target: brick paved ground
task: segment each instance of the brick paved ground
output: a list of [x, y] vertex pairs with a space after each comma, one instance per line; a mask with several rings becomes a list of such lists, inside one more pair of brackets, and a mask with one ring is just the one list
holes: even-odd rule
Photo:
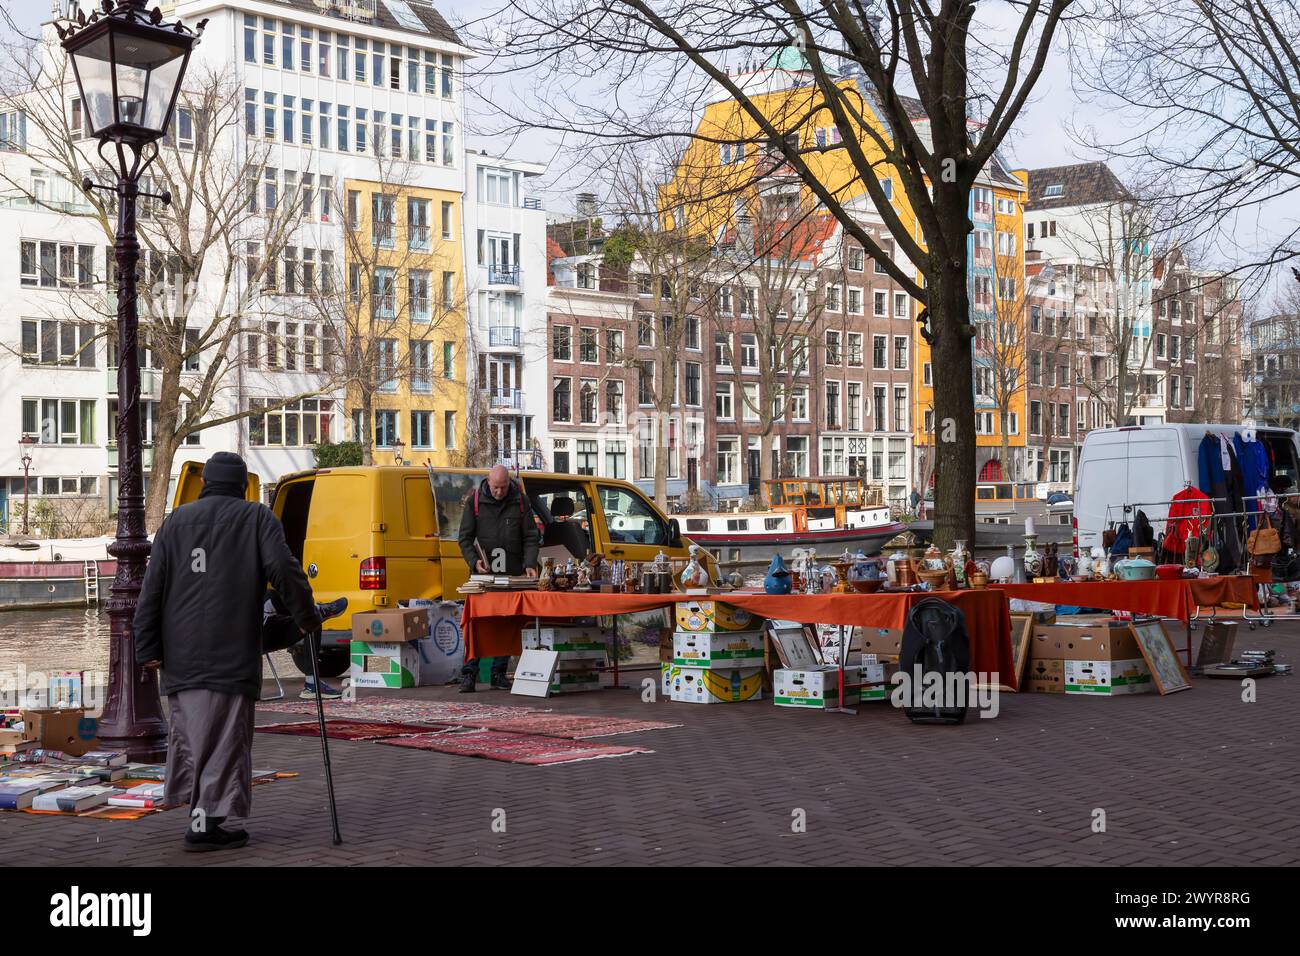
[[[1258, 703], [1243, 704], [1238, 682], [1198, 680], [1190, 692], [1103, 700], [1041, 695], [1003, 695], [1001, 716], [954, 728], [913, 726], [886, 704], [864, 705], [857, 717], [785, 710], [768, 702], [717, 706], [643, 702], [634, 690], [564, 696], [546, 703], [555, 711], [672, 720], [683, 727], [604, 739], [650, 746], [656, 753], [559, 766], [533, 767], [337, 740], [331, 746], [345, 845], [331, 848], [318, 740], [257, 734], [255, 765], [301, 772], [301, 777], [256, 788], [250, 846], [234, 853], [192, 855], [178, 851], [185, 818], [175, 810], [132, 823], [0, 813], [5, 862], [42, 865], [455, 864], [899, 864], [1010, 865], [1297, 864], [1300, 856], [1300, 678], [1274, 677], [1258, 682]], [[1282, 660], [1300, 660], [1300, 628], [1293, 624], [1239, 635], [1237, 648], [1276, 647]], [[526, 705], [525, 699], [481, 691], [475, 699]], [[791, 833], [793, 809], [807, 811], [807, 833]], [[452, 699], [451, 689], [425, 688], [403, 694]], [[506, 810], [507, 833], [490, 830], [494, 808]], [[1094, 808], [1106, 811], [1107, 833], [1091, 832]]]

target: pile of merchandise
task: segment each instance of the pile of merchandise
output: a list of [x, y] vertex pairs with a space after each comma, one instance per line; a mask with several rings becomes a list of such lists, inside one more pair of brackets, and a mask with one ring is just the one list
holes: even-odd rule
[[350, 685], [355, 688], [397, 689], [444, 684], [455, 677], [461, 669], [464, 654], [459, 625], [459, 605], [452, 603], [421, 602], [422, 606], [353, 614], [350, 649]]
[[764, 620], [744, 610], [720, 602], [704, 601], [678, 602], [675, 609], [676, 627], [672, 640], [671, 660], [661, 662], [661, 684], [663, 693], [673, 701], [711, 704], [762, 699], [764, 671]]
[[161, 807], [163, 796], [162, 767], [158, 765], [128, 764], [126, 754], [115, 752], [93, 751], [77, 756], [46, 749], [28, 749], [0, 764], [0, 810], [31, 810], [67, 813], [81, 813], [103, 806], [143, 809]]

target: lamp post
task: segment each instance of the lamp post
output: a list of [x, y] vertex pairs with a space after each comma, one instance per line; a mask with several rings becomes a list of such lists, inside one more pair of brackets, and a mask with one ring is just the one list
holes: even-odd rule
[[22, 535], [26, 537], [30, 534], [29, 523], [30, 501], [30, 483], [29, 472], [33, 459], [30, 448], [37, 442], [32, 436], [24, 436], [20, 441], [20, 461], [23, 469], [24, 479], [24, 505], [22, 531]]
[[[116, 196], [117, 225], [115, 241], [117, 300], [119, 493], [116, 538], [107, 550], [118, 563], [108, 602], [111, 635], [108, 697], [98, 726], [102, 749], [124, 751], [132, 761], [154, 762], [165, 756], [167, 731], [160, 704], [156, 671], [140, 667], [134, 656], [133, 621], [150, 548], [145, 525], [139, 403], [137, 276], [140, 250], [137, 234], [137, 205], [140, 179], [158, 157], [158, 142], [168, 127], [189, 58], [206, 22], [193, 30], [177, 22], [164, 24], [160, 10], [146, 10], [146, 0], [104, 0], [102, 8], [56, 25], [73, 70], [92, 136], [99, 142], [98, 155], [116, 174], [117, 184], [105, 187], [83, 179], [83, 190], [101, 189]], [[170, 204], [170, 194], [152, 197]]]

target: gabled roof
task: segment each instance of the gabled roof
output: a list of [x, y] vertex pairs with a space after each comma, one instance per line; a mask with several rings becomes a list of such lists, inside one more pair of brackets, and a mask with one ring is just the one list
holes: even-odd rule
[[[1028, 198], [1025, 211], [1039, 211], [1058, 208], [1092, 205], [1134, 199], [1129, 191], [1104, 162], [1085, 163], [1028, 170]], [[1047, 196], [1049, 188], [1060, 186], [1059, 195]]]
[[[819, 211], [807, 215], [771, 224], [772, 234], [770, 239], [755, 235], [755, 249], [776, 250], [804, 262], [815, 265], [822, 257], [826, 244], [834, 235], [839, 224], [836, 218], [828, 212]], [[719, 239], [719, 245], [726, 246], [735, 243], [737, 239], [736, 225], [730, 225], [722, 233]]]

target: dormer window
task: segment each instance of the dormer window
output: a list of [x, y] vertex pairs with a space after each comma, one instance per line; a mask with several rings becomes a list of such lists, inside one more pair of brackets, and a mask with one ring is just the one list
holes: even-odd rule
[[1046, 187], [1044, 194], [1044, 198], [1059, 198], [1063, 196], [1063, 184], [1054, 184]]

